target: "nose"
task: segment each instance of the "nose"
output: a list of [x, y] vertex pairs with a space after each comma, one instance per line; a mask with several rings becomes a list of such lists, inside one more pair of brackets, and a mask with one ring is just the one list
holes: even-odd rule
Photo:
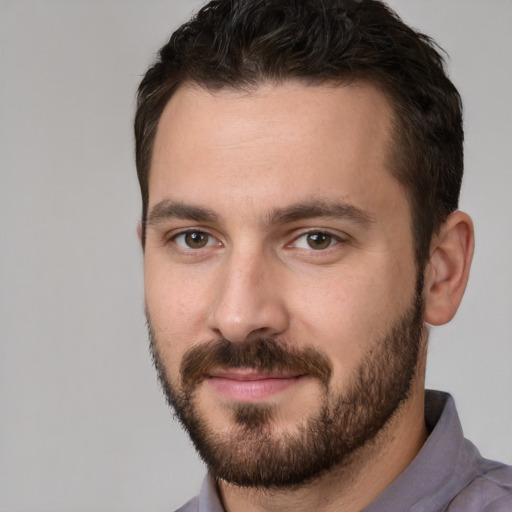
[[227, 260], [220, 275], [208, 319], [209, 327], [215, 334], [233, 342], [242, 342], [252, 338], [273, 336], [286, 332], [289, 322], [289, 314], [287, 310], [283, 289], [283, 269], [278, 269], [279, 263], [272, 261], [271, 257], [248, 251], [244, 254], [232, 254]]

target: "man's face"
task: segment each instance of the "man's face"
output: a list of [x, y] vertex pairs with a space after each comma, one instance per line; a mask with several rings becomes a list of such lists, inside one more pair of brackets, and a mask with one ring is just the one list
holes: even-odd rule
[[264, 87], [252, 93], [225, 91], [211, 93], [196, 87], [181, 87], [164, 110], [156, 137], [149, 184], [149, 203], [145, 253], [145, 293], [153, 348], [163, 387], [206, 462], [217, 476], [241, 485], [289, 485], [305, 481], [338, 463], [377, 434], [409, 395], [422, 335], [421, 280], [417, 280], [409, 205], [404, 190], [388, 171], [392, 114], [385, 97], [371, 86], [316, 87], [293, 83]]

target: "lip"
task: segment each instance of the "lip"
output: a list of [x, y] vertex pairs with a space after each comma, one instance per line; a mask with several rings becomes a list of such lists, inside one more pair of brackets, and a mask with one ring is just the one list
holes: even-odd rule
[[235, 369], [231, 370], [219, 370], [211, 373], [206, 381], [213, 389], [217, 393], [227, 399], [240, 402], [256, 402], [272, 398], [288, 389], [296, 384], [305, 375], [286, 374], [275, 372], [263, 372], [259, 370], [249, 369]]

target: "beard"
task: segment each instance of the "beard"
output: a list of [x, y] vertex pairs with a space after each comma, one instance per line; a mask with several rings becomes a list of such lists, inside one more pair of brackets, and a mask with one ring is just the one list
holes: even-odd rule
[[[408, 309], [383, 336], [371, 343], [368, 351], [343, 390], [331, 390], [332, 366], [327, 356], [312, 347], [292, 348], [272, 338], [265, 338], [238, 343], [222, 339], [194, 346], [185, 353], [180, 366], [181, 386], [171, 382], [158, 349], [160, 345], [151, 327], [150, 317], [147, 312], [151, 352], [164, 394], [213, 476], [238, 486], [273, 489], [301, 486], [321, 476], [335, 467], [347, 465], [356, 450], [372, 441], [408, 399], [417, 369], [421, 345], [424, 335], [423, 320], [422, 279], [418, 279], [415, 297]], [[202, 381], [208, 377], [210, 370], [221, 368], [251, 368], [270, 372], [277, 371], [311, 377], [320, 382], [323, 392], [317, 412], [302, 419], [292, 432], [280, 432], [277, 426], [278, 405], [255, 403], [235, 403], [231, 405], [232, 421], [228, 430], [221, 432], [212, 428], [197, 404], [197, 392]]]

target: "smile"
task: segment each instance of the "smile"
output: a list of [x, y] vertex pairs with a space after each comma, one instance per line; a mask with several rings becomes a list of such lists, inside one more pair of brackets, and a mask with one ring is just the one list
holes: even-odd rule
[[271, 398], [296, 384], [305, 375], [289, 375], [250, 369], [242, 369], [240, 370], [222, 370], [214, 372], [207, 378], [205, 382], [212, 387], [215, 392], [228, 399], [233, 401], [254, 402]]

